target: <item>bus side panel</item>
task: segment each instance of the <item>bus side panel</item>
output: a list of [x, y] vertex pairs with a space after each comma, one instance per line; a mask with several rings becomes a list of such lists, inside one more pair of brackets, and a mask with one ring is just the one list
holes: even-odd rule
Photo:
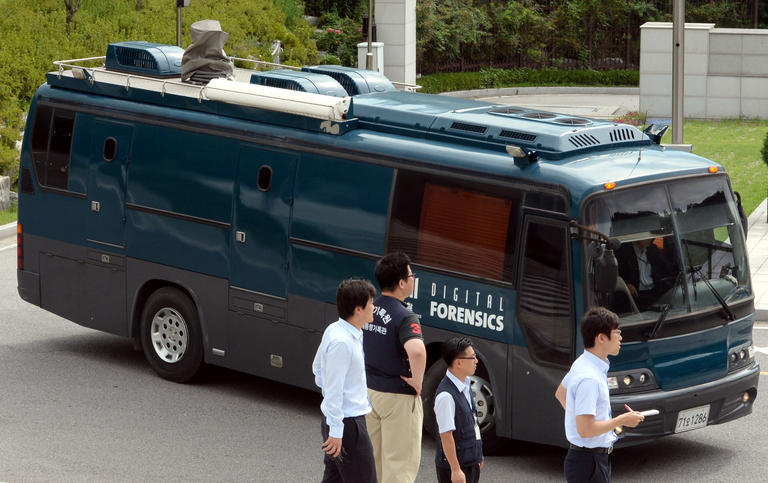
[[231, 231], [232, 198], [236, 165], [237, 143], [220, 137], [156, 126], [136, 125], [135, 139], [156, 140], [152, 142], [136, 142], [133, 147], [133, 155], [129, 165], [126, 199], [126, 244], [128, 256], [223, 278], [228, 278]]
[[[301, 239], [372, 254], [384, 253], [387, 216], [394, 169], [322, 156], [302, 155], [297, 174], [292, 219], [291, 236]], [[361, 273], [356, 275], [370, 277], [370, 273]]]

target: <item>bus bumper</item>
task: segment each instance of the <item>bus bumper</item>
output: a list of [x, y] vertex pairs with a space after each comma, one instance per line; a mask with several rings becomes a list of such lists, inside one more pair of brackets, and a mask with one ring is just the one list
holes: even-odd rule
[[679, 412], [687, 409], [709, 405], [709, 414], [707, 425], [724, 423], [750, 414], [756, 397], [760, 369], [758, 364], [755, 362], [749, 366], [734, 372], [721, 379], [700, 385], [671, 391], [655, 391], [646, 393], [611, 396], [612, 413], [616, 415], [626, 411], [624, 404], [628, 405], [635, 411], [658, 409], [660, 414], [648, 417], [635, 428], [624, 428], [615, 446], [628, 446], [675, 433], [676, 425]]
[[29, 303], [39, 306], [41, 302], [40, 297], [40, 291], [39, 274], [27, 271], [17, 269], [18, 293], [23, 300]]

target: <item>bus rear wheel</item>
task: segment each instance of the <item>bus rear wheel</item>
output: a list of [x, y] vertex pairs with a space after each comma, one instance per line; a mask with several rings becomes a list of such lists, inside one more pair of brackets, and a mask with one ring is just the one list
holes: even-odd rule
[[[472, 391], [474, 395], [478, 412], [478, 422], [483, 442], [483, 452], [488, 455], [497, 451], [502, 447], [506, 440], [496, 435], [496, 406], [494, 392], [484, 367], [478, 365], [477, 373], [470, 377]], [[424, 404], [424, 431], [435, 438], [438, 432], [436, 419], [434, 411], [434, 403], [437, 387], [444, 376], [447, 369], [445, 362], [441, 359], [433, 364], [426, 372], [422, 391]]]
[[176, 288], [164, 287], [154, 292], [147, 301], [142, 312], [141, 327], [141, 340], [144, 353], [151, 367], [163, 378], [176, 382], [187, 382], [197, 374], [202, 365], [202, 337], [197, 309], [190, 297]]

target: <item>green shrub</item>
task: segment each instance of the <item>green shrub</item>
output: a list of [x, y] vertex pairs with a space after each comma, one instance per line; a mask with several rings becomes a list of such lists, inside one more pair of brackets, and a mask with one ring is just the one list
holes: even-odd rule
[[763, 147], [761, 151], [761, 154], [764, 162], [768, 165], [768, 132], [767, 132], [764, 140]]
[[319, 64], [324, 65], [342, 65], [342, 62], [340, 58], [334, 55], [330, 54], [324, 54], [319, 60]]
[[348, 66], [352, 66], [356, 65], [357, 53], [357, 44], [362, 41], [361, 26], [361, 20], [349, 18], [341, 18], [336, 13], [332, 12], [323, 16], [318, 26], [320, 31], [317, 36], [317, 48], [339, 58], [341, 64]]

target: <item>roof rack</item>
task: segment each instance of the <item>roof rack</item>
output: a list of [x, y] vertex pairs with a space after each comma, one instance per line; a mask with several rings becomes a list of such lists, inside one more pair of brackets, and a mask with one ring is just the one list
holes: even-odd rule
[[[160, 78], [108, 69], [105, 66], [106, 56], [91, 57], [54, 61], [56, 78], [68, 77], [89, 82], [92, 87], [96, 82], [121, 86], [128, 92], [133, 89], [142, 89], [160, 93], [163, 98], [167, 94], [195, 98], [201, 104], [203, 100], [216, 101], [296, 114], [325, 120], [338, 121], [346, 120], [348, 110], [351, 102], [349, 96], [343, 98], [263, 86], [256, 88], [250, 87], [250, 77], [253, 72], [259, 71], [258, 67], [280, 68], [300, 71], [301, 67], [293, 66], [246, 58], [229, 57], [231, 61], [247, 62], [256, 65], [257, 69], [251, 69], [236, 67], [234, 71], [235, 79], [229, 87], [219, 81], [208, 90], [206, 85], [199, 85], [183, 82], [179, 79]], [[421, 87], [411, 84], [393, 83], [402, 86], [407, 90], [413, 91]], [[225, 89], [235, 95], [222, 94], [225, 87], [231, 88]], [[302, 109], [302, 104], [313, 107]], [[91, 65], [98, 62], [98, 66]], [[281, 100], [286, 102], [275, 102]]]

